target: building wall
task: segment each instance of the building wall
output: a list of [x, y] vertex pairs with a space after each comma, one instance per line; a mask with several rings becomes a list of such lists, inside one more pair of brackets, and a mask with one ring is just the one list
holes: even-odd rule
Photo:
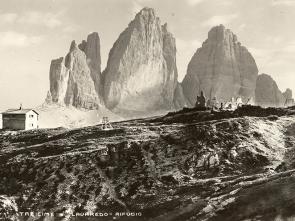
[[22, 130], [26, 129], [26, 119], [25, 114], [21, 115], [6, 114], [2, 116], [3, 124], [3, 129], [17, 129]]
[[39, 119], [38, 118], [39, 116], [33, 111], [29, 111], [31, 112], [26, 113], [26, 125], [25, 129], [27, 130], [31, 129], [35, 129], [39, 128], [38, 121]]
[[4, 114], [2, 115], [3, 129], [7, 129], [24, 130], [36, 129], [39, 128], [38, 121], [39, 116], [33, 111], [30, 111], [25, 114]]

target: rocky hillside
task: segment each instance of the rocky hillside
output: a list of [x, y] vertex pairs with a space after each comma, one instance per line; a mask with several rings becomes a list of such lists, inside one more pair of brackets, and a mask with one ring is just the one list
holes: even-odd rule
[[[16, 132], [2, 131], [0, 142], [0, 211], [10, 212], [12, 217], [14, 211], [36, 211], [55, 212], [57, 220], [114, 220], [113, 216], [118, 220], [231, 220], [285, 220], [294, 218], [295, 200], [294, 194], [295, 174], [294, 154], [295, 140], [295, 109], [266, 109], [245, 107], [235, 112], [216, 113], [206, 110], [188, 109], [170, 114], [162, 118], [143, 119], [114, 123], [112, 130], [102, 130], [100, 125], [72, 130], [62, 128]], [[107, 216], [98, 218], [84, 217], [74, 217], [69, 215], [85, 212], [106, 212]], [[134, 217], [120, 216], [115, 213], [122, 211], [138, 212], [142, 214]], [[30, 220], [38, 220], [32, 216]]]
[[229, 101], [233, 97], [241, 96], [245, 100], [255, 97], [256, 78], [258, 74], [258, 70], [254, 59], [250, 53], [238, 40], [236, 35], [222, 25], [213, 28], [209, 31], [207, 40], [203, 43], [202, 47], [198, 49], [192, 58], [188, 66], [186, 75], [182, 83], [184, 94], [192, 106], [194, 105], [196, 100], [196, 96], [203, 90], [207, 99], [211, 99], [214, 97], [223, 102]]

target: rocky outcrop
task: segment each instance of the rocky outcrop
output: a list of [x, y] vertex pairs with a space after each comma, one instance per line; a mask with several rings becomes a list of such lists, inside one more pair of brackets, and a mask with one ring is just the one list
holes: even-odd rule
[[162, 26], [160, 20], [155, 14], [154, 10], [149, 8], [144, 8], [137, 14], [135, 18], [121, 34], [110, 51], [106, 69], [103, 74], [104, 90], [104, 100], [107, 108], [115, 110], [132, 111], [150, 113], [154, 111], [171, 109], [174, 108], [174, 95], [177, 84], [176, 51], [175, 40], [171, 33], [168, 32], [166, 24]]
[[270, 75], [264, 74], [262, 74], [258, 76], [256, 86], [255, 94], [256, 100], [256, 104], [265, 107], [279, 107], [284, 106], [285, 102], [285, 98], [281, 91], [279, 89], [276, 83], [272, 78]]
[[292, 90], [288, 88], [287, 88], [285, 92], [284, 91], [283, 95], [286, 101], [285, 104], [285, 106], [291, 106], [295, 105], [295, 104], [292, 94]]
[[182, 83], [184, 94], [189, 101], [190, 105], [194, 105], [198, 94], [203, 90], [206, 98], [211, 99], [216, 96], [219, 101], [224, 102], [230, 100], [231, 98], [240, 96], [244, 101], [255, 97], [255, 93], [256, 79], [258, 74], [258, 70], [254, 59], [248, 50], [238, 42], [237, 37], [228, 29], [225, 28], [222, 24], [211, 29], [208, 34], [208, 38], [196, 52], [192, 58], [188, 66], [187, 73]]
[[[92, 109], [96, 109], [102, 102], [100, 95], [100, 76], [101, 72], [100, 49], [100, 45], [99, 38], [97, 33], [93, 33], [88, 36], [87, 41], [84, 41], [78, 46], [75, 41], [72, 42], [69, 53], [67, 54], [65, 58], [62, 57], [51, 62], [50, 71], [50, 94], [53, 103], [81, 108]], [[45, 103], [50, 103], [48, 95]]]
[[283, 96], [287, 99], [292, 99], [292, 90], [288, 88], [284, 91], [286, 92], [283, 92]]

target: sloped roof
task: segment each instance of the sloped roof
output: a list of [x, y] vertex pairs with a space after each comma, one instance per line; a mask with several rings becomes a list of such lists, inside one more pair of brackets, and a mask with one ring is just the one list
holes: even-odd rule
[[36, 110], [30, 109], [9, 109], [2, 113], [3, 114], [25, 114], [30, 111], [32, 111], [36, 113], [38, 115], [39, 115], [38, 112], [34, 111]]

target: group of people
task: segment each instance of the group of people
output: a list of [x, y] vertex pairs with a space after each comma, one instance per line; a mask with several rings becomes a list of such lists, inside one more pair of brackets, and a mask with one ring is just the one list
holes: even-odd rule
[[200, 95], [197, 96], [197, 100], [195, 106], [195, 107], [202, 108], [208, 107], [214, 110], [233, 110], [244, 104], [241, 97], [234, 98], [234, 97], [229, 101], [222, 103], [224, 102], [220, 102], [220, 104], [216, 97], [214, 97], [211, 99], [206, 100], [206, 98], [203, 91], [202, 92], [201, 90]]

